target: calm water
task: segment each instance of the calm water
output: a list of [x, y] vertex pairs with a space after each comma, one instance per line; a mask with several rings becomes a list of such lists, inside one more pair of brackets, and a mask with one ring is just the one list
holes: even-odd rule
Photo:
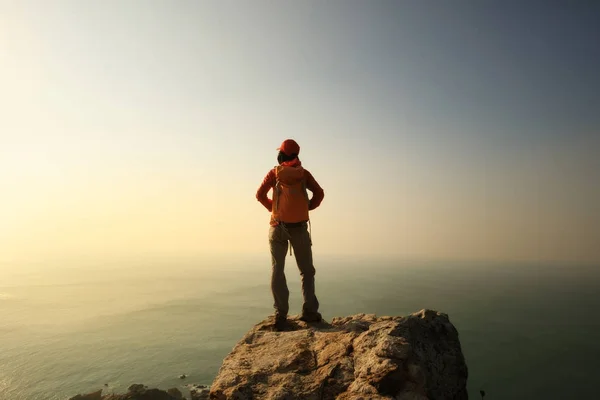
[[[80, 392], [88, 392], [109, 385], [105, 392], [122, 391], [133, 382], [164, 388], [182, 386], [185, 382], [211, 383], [224, 357], [251, 326], [271, 313], [268, 258], [238, 260], [137, 262], [104, 265], [40, 266], [16, 270], [2, 266], [0, 278], [0, 399], [13, 400], [36, 399], [63, 399]], [[403, 315], [424, 308], [433, 308], [447, 313], [458, 329], [469, 369], [469, 398], [479, 399], [479, 388], [487, 391], [486, 399], [538, 399], [597, 398], [596, 380], [600, 374], [600, 316], [600, 268], [560, 265], [552, 266], [437, 263], [332, 259], [318, 259], [317, 290], [325, 318], [363, 312], [381, 315]], [[291, 294], [291, 314], [300, 310], [299, 279], [295, 263], [288, 257], [288, 278]], [[184, 382], [177, 378], [182, 372], [190, 377]]]

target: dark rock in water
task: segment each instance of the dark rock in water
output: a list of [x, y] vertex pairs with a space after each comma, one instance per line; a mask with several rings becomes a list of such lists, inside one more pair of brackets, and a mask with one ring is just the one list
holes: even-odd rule
[[468, 372], [462, 352], [457, 331], [445, 314], [430, 310], [422, 310], [405, 317], [383, 317], [361, 314], [343, 318], [334, 318], [331, 324], [324, 322], [309, 325], [295, 318], [289, 318], [287, 331], [275, 332], [273, 317], [258, 324], [245, 335], [225, 359], [210, 389], [210, 400], [249, 400], [253, 399], [318, 400], [324, 399], [351, 400], [367, 399], [374, 400], [390, 399], [405, 400], [466, 400], [468, 396], [466, 386]]
[[117, 394], [114, 398], [109, 396], [102, 400], [174, 400], [176, 399], [165, 391], [158, 389], [147, 389], [142, 393], [138, 393], [131, 395], [133, 396], [128, 397], [129, 394], [122, 395], [120, 398]]
[[181, 379], [185, 379], [187, 377], [186, 374], [183, 374], [178, 377]]
[[192, 385], [188, 386], [189, 390], [190, 388], [191, 400], [209, 400], [210, 390], [208, 386], [204, 385]]
[[177, 388], [170, 388], [172, 389], [168, 389], [167, 392], [171, 397], [178, 400], [183, 399], [183, 395], [181, 391]]
[[110, 394], [102, 396], [101, 394], [102, 390], [85, 395], [77, 395], [69, 400], [180, 400], [184, 398], [182, 394], [177, 388], [170, 389], [169, 392], [157, 389], [149, 389], [145, 386], [140, 384], [134, 384], [129, 387], [128, 393], [122, 394]]
[[69, 400], [102, 400], [102, 389], [88, 394], [83, 395], [79, 394], [75, 396], [70, 398]]
[[206, 385], [196, 384], [187, 384], [186, 387], [190, 389], [203, 389], [208, 388], [210, 387]]
[[128, 391], [131, 393], [136, 394], [140, 394], [146, 391], [148, 387], [142, 384], [133, 384], [129, 386]]

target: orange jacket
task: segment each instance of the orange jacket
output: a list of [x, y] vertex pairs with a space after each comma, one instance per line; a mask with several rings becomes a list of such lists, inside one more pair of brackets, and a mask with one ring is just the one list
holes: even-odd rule
[[[272, 168], [266, 175], [257, 191], [256, 196], [257, 200], [270, 212], [272, 212], [273, 206], [273, 200], [267, 197], [268, 192], [275, 187], [276, 181], [276, 168]], [[304, 168], [304, 177], [306, 180], [306, 189], [312, 192], [313, 196], [309, 201], [309, 210], [314, 210], [320, 205], [324, 197], [324, 191], [309, 171]], [[301, 162], [297, 159], [291, 162], [283, 163], [284, 166], [301, 167]], [[273, 226], [277, 225], [277, 221], [272, 218], [271, 223]]]

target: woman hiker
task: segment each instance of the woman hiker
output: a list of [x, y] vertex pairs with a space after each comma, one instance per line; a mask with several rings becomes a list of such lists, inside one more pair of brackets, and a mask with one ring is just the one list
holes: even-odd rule
[[[324, 199], [324, 192], [310, 172], [303, 167], [298, 157], [300, 150], [299, 146], [293, 139], [287, 139], [281, 144], [277, 158], [278, 165], [269, 171], [256, 193], [256, 197], [271, 214], [269, 237], [272, 266], [271, 288], [274, 300], [276, 330], [284, 330], [289, 309], [289, 294], [284, 269], [287, 250], [293, 251], [302, 279], [303, 308], [300, 320], [307, 322], [320, 322], [322, 318], [319, 312], [319, 303], [315, 293], [315, 269], [313, 264], [311, 236], [309, 230], [309, 211], [316, 209]], [[272, 200], [268, 198], [267, 194], [273, 188]], [[307, 190], [312, 192], [312, 199], [308, 195]]]

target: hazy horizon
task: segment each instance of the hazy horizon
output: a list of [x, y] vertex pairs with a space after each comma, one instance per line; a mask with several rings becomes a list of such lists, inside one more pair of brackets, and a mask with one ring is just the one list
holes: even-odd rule
[[315, 255], [374, 256], [438, 259], [600, 264], [600, 45], [599, 6], [592, 3], [499, 2], [272, 2], [44, 1], [0, 2], [0, 191], [0, 260], [5, 267], [47, 260], [113, 257], [186, 257], [210, 255], [267, 254], [268, 213], [255, 199], [256, 188], [276, 160], [276, 148], [285, 138], [295, 138], [301, 146], [300, 158], [326, 191], [322, 206], [311, 214]]

